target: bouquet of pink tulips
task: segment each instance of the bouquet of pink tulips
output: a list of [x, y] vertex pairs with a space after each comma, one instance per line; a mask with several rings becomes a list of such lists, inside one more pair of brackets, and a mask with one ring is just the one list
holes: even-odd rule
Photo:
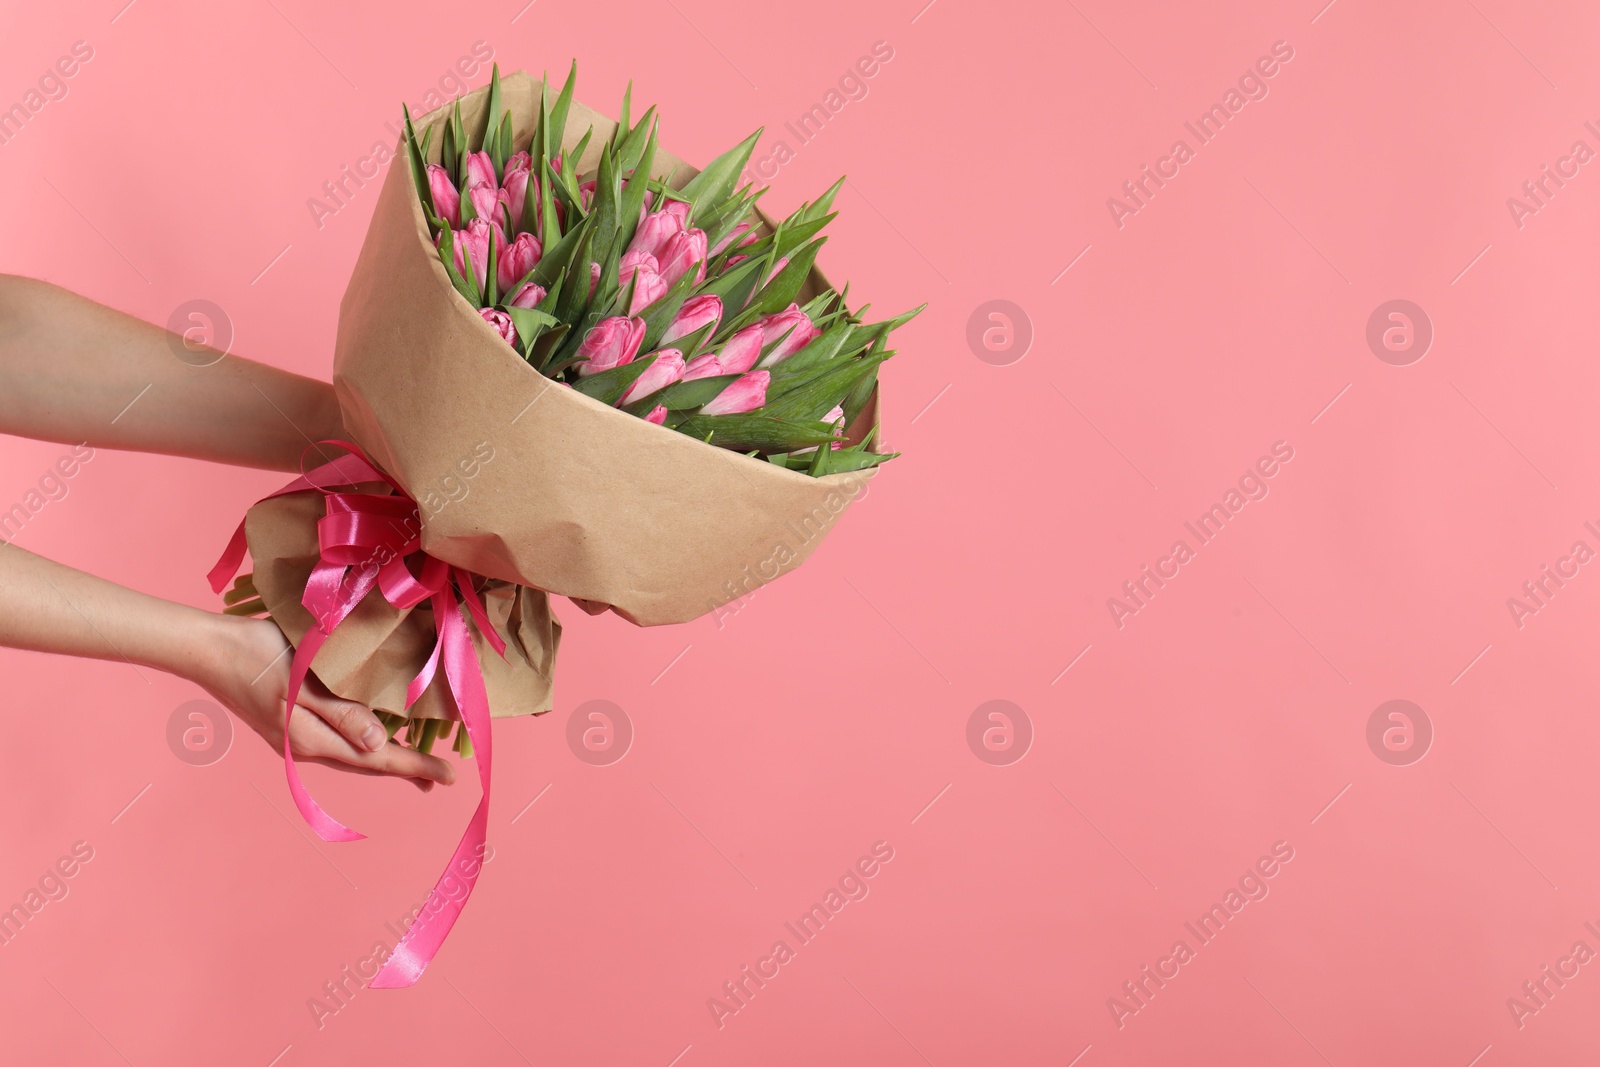
[[443, 125], [437, 163], [428, 161], [433, 128], [419, 140], [407, 113], [406, 142], [423, 210], [450, 282], [510, 346], [540, 373], [647, 421], [814, 476], [865, 469], [892, 457], [872, 450], [870, 429], [858, 445], [839, 441], [872, 397], [890, 331], [917, 312], [867, 326], [830, 287], [800, 306], [795, 299], [812, 271], [841, 181], [767, 233], [757, 232], [756, 194], [734, 185], [757, 140], [754, 134], [679, 188], [649, 177], [657, 152], [653, 109], [630, 127], [626, 96], [620, 119], [590, 163], [592, 129], [563, 154], [576, 68], [553, 104], [541, 93], [539, 115], [527, 147], [518, 147], [495, 69], [484, 119], [470, 132], [458, 102]]
[[[626, 96], [617, 121], [574, 101], [572, 76], [553, 101], [543, 81], [495, 72], [490, 85], [405, 125], [406, 162], [390, 167], [341, 307], [333, 377], [350, 441], [322, 441], [321, 463], [252, 508], [210, 579], [220, 593], [250, 552], [254, 569], [225, 596], [233, 612], [272, 616], [294, 647], [289, 700], [310, 673], [341, 697], [370, 705], [421, 750], [455, 733], [455, 750], [476, 759], [484, 796], [429, 904], [372, 983], [380, 987], [414, 983], [445, 938], [482, 866], [492, 762], [490, 718], [549, 711], [559, 630], [548, 597], [566, 596], [590, 612], [611, 610], [642, 626], [688, 621], [744, 597], [803, 563], [891, 453], [877, 452], [880, 371], [891, 331], [916, 313], [867, 324], [815, 266], [838, 185], [777, 223], [758, 210], [758, 194], [735, 186], [755, 136], [698, 171], [658, 146], [653, 109], [632, 125]], [[284, 752], [290, 792], [302, 815], [325, 841], [360, 837], [316, 805]]]

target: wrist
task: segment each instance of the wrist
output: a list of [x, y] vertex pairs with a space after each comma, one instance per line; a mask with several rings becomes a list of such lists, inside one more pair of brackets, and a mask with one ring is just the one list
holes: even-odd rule
[[313, 441], [331, 438], [342, 438], [346, 436], [340, 405], [332, 385], [321, 381], [312, 383], [314, 387], [307, 398], [303, 424]]
[[156, 667], [212, 691], [225, 672], [226, 665], [237, 658], [241, 650], [242, 632], [239, 624], [251, 621], [192, 608], [192, 614], [184, 619], [182, 637], [166, 650], [162, 662], [152, 663]]

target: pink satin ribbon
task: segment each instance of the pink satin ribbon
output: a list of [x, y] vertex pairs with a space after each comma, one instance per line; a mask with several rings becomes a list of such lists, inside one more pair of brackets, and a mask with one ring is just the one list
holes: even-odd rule
[[[421, 912], [369, 985], [375, 988], [398, 988], [415, 983], [441, 946], [474, 889], [485, 850], [492, 761], [492, 738], [487, 695], [475, 647], [460, 609], [463, 602], [481, 634], [502, 657], [506, 645], [491, 624], [470, 573], [425, 554], [418, 575], [404, 561], [421, 550], [419, 508], [393, 480], [374, 466], [355, 444], [339, 440], [319, 441], [350, 453], [303, 474], [263, 500], [316, 488], [325, 495], [326, 513], [318, 522], [319, 559], [308, 579], [302, 602], [316, 621], [295, 649], [285, 707], [284, 758], [289, 790], [300, 813], [319, 836], [326, 841], [354, 841], [365, 837], [329, 816], [308, 793], [296, 768], [288, 738], [290, 715], [316, 653], [336, 629], [375, 587], [394, 608], [404, 611], [430, 598], [438, 635], [432, 653], [407, 690], [407, 709], [427, 690], [442, 662], [446, 681], [475, 751], [482, 791], [481, 799], [451, 860]], [[242, 565], [247, 546], [243, 521], [208, 578], [219, 594]], [[331, 491], [332, 486], [350, 487], [370, 482], [387, 482], [394, 495]]]

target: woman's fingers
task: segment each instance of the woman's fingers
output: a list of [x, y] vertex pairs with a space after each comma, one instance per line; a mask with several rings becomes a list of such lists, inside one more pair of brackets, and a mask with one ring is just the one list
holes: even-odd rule
[[370, 757], [384, 773], [431, 781], [446, 785], [453, 784], [456, 776], [454, 768], [449, 762], [431, 754], [425, 754], [398, 744], [390, 744]]
[[362, 772], [415, 779], [449, 785], [455, 781], [454, 768], [445, 760], [395, 744], [386, 744], [374, 752], [356, 746], [343, 734], [335, 729], [320, 715], [297, 704], [289, 727], [295, 755], [314, 761], [339, 764]]
[[373, 753], [383, 748], [387, 741], [387, 734], [381, 722], [373, 712], [361, 704], [334, 696], [319, 685], [312, 686], [310, 678], [298, 703], [309, 708], [335, 729], [357, 749]]

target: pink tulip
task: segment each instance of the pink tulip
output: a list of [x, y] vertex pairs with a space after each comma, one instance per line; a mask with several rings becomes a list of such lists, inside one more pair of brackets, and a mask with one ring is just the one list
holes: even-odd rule
[[510, 244], [498, 249], [497, 278], [501, 292], [508, 292], [536, 266], [542, 254], [540, 242], [530, 233], [522, 233]]
[[693, 267], [698, 266], [697, 283], [704, 280], [707, 254], [707, 236], [703, 230], [693, 229], [670, 237], [658, 255], [659, 272], [669, 285], [675, 283]]
[[468, 187], [481, 183], [485, 183], [497, 189], [499, 185], [492, 160], [487, 152], [480, 151], [467, 155], [467, 183]]
[[[523, 220], [526, 205], [527, 192], [531, 178], [527, 170], [512, 171], [508, 168], [503, 189], [503, 193], [507, 199], [512, 230], [534, 230], [534, 219]], [[535, 183], [534, 190], [537, 198], [537, 184]]]
[[617, 402], [617, 406], [624, 406], [658, 391], [681, 380], [684, 376], [685, 366], [682, 354], [678, 349], [659, 349], [654, 361], [629, 388]]
[[716, 354], [707, 353], [695, 358], [687, 364], [684, 375], [682, 380], [689, 381], [707, 377], [719, 376], [728, 373], [723, 367]]
[[657, 405], [644, 417], [646, 421], [656, 425], [663, 425], [665, 421], [668, 411], [664, 405]]
[[481, 309], [478, 314], [493, 327], [507, 343], [515, 346], [517, 336], [514, 324], [510, 316], [503, 312], [492, 309]]
[[758, 370], [743, 375], [729, 385], [717, 396], [701, 408], [701, 413], [707, 415], [735, 414], [753, 411], [764, 405], [768, 386], [770, 382], [770, 372]]
[[757, 240], [752, 224], [746, 223], [740, 223], [710, 250], [712, 254], [719, 254], [743, 234], [743, 239], [738, 241], [739, 247]]
[[585, 336], [579, 346], [577, 355], [581, 361], [577, 367], [580, 376], [586, 376], [629, 363], [635, 358], [644, 338], [646, 327], [641, 319], [616, 316], [601, 320]]
[[528, 151], [519, 151], [507, 159], [501, 184], [508, 197], [510, 216], [513, 230], [534, 229], [531, 219], [525, 223], [522, 219], [529, 182], [533, 180], [535, 199], [537, 203], [537, 181], [531, 174], [531, 159]]
[[631, 314], [637, 314], [666, 295], [669, 289], [668, 283], [659, 275], [642, 271], [637, 277], [629, 312]]
[[764, 317], [759, 323], [763, 331], [762, 343], [764, 348], [778, 342], [759, 362], [764, 367], [773, 365], [807, 345], [822, 332], [814, 326], [804, 311], [793, 303], [782, 312]]
[[[465, 229], [454, 231], [454, 258], [456, 270], [465, 277], [474, 277], [481, 291], [486, 285], [489, 237], [491, 230], [489, 223], [480, 218], [469, 221]], [[471, 274], [466, 261], [470, 258]]]
[[546, 289], [530, 281], [519, 288], [509, 301], [509, 306], [526, 309], [532, 309], [548, 295]]
[[579, 189], [580, 201], [585, 210], [588, 210], [592, 205], [594, 194], [597, 187], [597, 181], [591, 180], [579, 184]]
[[670, 287], [668, 283], [661, 275], [643, 270], [637, 274], [633, 296], [629, 311], [630, 315], [638, 313], [666, 295]]
[[510, 198], [507, 192], [488, 183], [478, 182], [469, 187], [468, 194], [477, 217], [489, 221], [496, 227], [503, 242], [509, 219]]
[[[842, 422], [844, 415], [842, 407], [837, 405], [820, 420], [826, 423], [836, 423], [833, 428], [834, 435], [837, 439], [842, 436], [844, 429]], [[800, 449], [791, 454], [796, 455], [811, 454], [817, 452], [817, 445], [806, 448]], [[830, 449], [837, 450], [843, 447], [843, 441], [836, 439], [830, 443]]]
[[[665, 204], [659, 211], [676, 215], [687, 224], [690, 206], [687, 201], [665, 198]], [[641, 224], [646, 217], [646, 213], [653, 207], [655, 200], [655, 195], [653, 191], [646, 191], [641, 208], [640, 218]]]
[[642, 267], [653, 273], [659, 273], [659, 265], [655, 257], [648, 252], [631, 250], [623, 255], [619, 262], [619, 282], [625, 287], [635, 271]]
[[454, 228], [460, 228], [460, 195], [444, 168], [430, 163], [427, 167], [427, 174], [436, 216]]
[[653, 256], [644, 252], [630, 251], [622, 257], [619, 267], [619, 282], [626, 289], [631, 279], [634, 283], [633, 299], [629, 310], [631, 316], [667, 294], [668, 284], [658, 271], [657, 262]]
[[685, 301], [663, 336], [662, 343], [667, 343], [690, 335], [711, 325], [714, 333], [716, 324], [720, 322], [723, 310], [721, 299], [712, 293], [693, 297]]
[[601, 265], [597, 262], [590, 262], [590, 283], [589, 294], [591, 299], [600, 279], [602, 271]]
[[666, 212], [658, 212], [645, 216], [641, 221], [627, 250], [628, 254], [643, 253], [659, 259], [671, 238], [685, 232], [683, 221], [677, 214]]
[[724, 369], [719, 373], [745, 373], [755, 366], [761, 354], [764, 333], [762, 325], [758, 322], [737, 331], [724, 344], [718, 355], [720, 364]]

